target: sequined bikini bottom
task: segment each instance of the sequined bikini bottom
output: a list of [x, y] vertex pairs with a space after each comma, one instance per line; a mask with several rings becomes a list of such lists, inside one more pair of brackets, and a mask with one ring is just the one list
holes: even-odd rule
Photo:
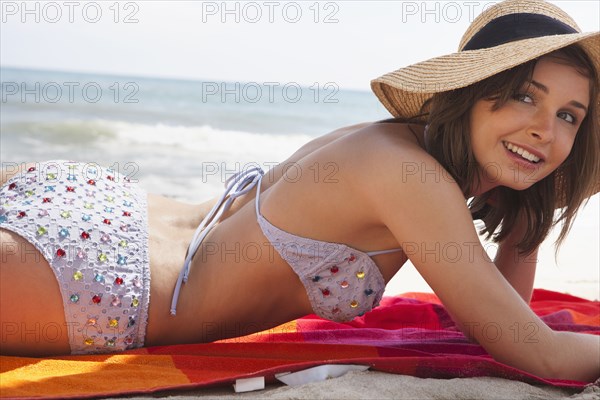
[[143, 346], [146, 332], [150, 287], [146, 193], [133, 182], [118, 171], [95, 164], [60, 160], [40, 163], [14, 176], [0, 188], [0, 228], [9, 230], [21, 236], [36, 247], [47, 260], [55, 275], [61, 291], [69, 340], [72, 354], [83, 354], [113, 352]]

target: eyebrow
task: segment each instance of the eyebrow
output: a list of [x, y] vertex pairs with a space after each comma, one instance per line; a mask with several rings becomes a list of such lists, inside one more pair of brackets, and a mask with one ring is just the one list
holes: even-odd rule
[[[550, 93], [548, 87], [534, 80], [530, 80], [532, 81], [527, 81], [530, 83], [540, 90], [546, 94]], [[573, 106], [581, 109], [585, 111], [586, 115], [588, 111], [588, 110], [586, 106], [579, 102], [574, 100], [572, 100], [568, 103]]]

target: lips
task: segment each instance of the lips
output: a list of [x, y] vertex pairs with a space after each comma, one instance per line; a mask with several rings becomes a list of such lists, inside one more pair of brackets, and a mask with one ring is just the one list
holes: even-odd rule
[[519, 146], [512, 143], [507, 142], [503, 142], [504, 147], [511, 152], [517, 155], [531, 163], [536, 164], [543, 160], [542, 158], [534, 154]]

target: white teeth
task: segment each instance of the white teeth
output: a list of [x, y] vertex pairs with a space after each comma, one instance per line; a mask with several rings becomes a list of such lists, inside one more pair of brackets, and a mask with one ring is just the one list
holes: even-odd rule
[[512, 152], [518, 154], [525, 159], [526, 159], [531, 162], [536, 163], [540, 161], [540, 158], [517, 146], [507, 142], [503, 142], [506, 148]]

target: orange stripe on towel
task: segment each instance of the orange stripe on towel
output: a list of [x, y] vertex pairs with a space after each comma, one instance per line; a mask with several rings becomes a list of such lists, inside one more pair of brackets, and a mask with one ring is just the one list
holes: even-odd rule
[[[42, 395], [53, 397], [79, 396], [85, 393], [97, 395], [139, 391], [146, 392], [154, 388], [169, 387], [175, 384], [183, 385], [191, 383], [184, 373], [175, 367], [171, 356], [123, 355], [112, 355], [110, 356], [89, 356], [82, 358], [67, 357], [55, 359], [41, 359], [10, 357], [2, 357], [0, 380], [2, 384], [2, 397], [34, 397]], [[98, 382], [102, 382], [102, 387], [99, 391]]]

